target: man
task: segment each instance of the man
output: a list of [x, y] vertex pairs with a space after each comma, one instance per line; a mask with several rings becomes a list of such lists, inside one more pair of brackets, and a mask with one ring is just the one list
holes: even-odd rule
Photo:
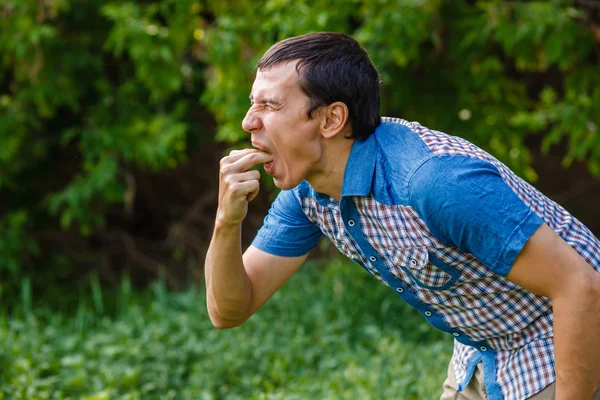
[[[379, 117], [379, 75], [365, 52], [352, 37], [334, 33], [318, 33], [287, 39], [272, 46], [260, 61], [250, 97], [251, 105], [241, 127], [250, 133], [254, 149], [235, 151], [221, 161], [219, 202], [214, 232], [206, 260], [207, 305], [212, 323], [219, 328], [239, 326], [255, 313], [299, 267], [324, 233], [338, 249], [416, 308], [435, 327], [455, 337], [455, 347], [441, 399], [595, 399], [600, 378], [600, 243], [586, 227], [491, 156], [467, 141], [399, 119]], [[240, 236], [249, 201], [259, 192], [259, 171], [249, 169], [260, 163], [281, 190], [251, 246], [242, 254]]]

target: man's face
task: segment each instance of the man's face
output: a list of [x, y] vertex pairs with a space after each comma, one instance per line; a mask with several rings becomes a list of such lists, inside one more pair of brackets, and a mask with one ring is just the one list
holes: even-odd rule
[[265, 71], [259, 70], [254, 83], [250, 97], [252, 105], [242, 123], [243, 129], [252, 134], [252, 145], [257, 148], [271, 154], [273, 161], [265, 164], [265, 171], [274, 178], [275, 185], [282, 189], [290, 189], [296, 186], [304, 179], [309, 180], [315, 173], [319, 172], [318, 166], [321, 156], [321, 146], [319, 130], [320, 119], [318, 111], [313, 114], [313, 118], [309, 120], [307, 114], [310, 104], [309, 99], [299, 88], [296, 83], [299, 76], [295, 69], [296, 61], [277, 65]]

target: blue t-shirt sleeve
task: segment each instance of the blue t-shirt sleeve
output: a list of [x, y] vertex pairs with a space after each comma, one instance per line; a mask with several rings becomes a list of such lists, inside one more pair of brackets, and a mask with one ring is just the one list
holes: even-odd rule
[[321, 230], [309, 220], [302, 210], [299, 200], [294, 194], [292, 190], [282, 190], [277, 197], [264, 220], [263, 225], [258, 232], [252, 243], [253, 246], [263, 251], [274, 255], [290, 257], [301, 256], [309, 253], [317, 244], [322, 235]]
[[439, 240], [448, 245], [457, 247], [464, 252], [472, 254], [491, 270], [504, 276], [509, 272], [515, 260], [527, 241], [544, 221], [528, 207], [502, 178], [497, 168], [489, 162], [475, 158], [454, 156], [432, 157], [419, 167], [409, 181], [409, 203], [423, 219], [431, 233]]

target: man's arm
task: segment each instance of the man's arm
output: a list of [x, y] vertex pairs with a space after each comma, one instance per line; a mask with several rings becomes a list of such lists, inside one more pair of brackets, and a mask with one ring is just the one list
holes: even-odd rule
[[243, 256], [239, 257], [241, 244], [237, 233], [237, 239], [232, 240], [223, 232], [216, 228], [207, 258], [205, 270], [207, 293], [207, 305], [211, 321], [216, 328], [229, 328], [241, 325], [269, 299], [303, 264], [308, 256], [292, 257], [283, 257], [272, 255], [250, 246]]
[[534, 293], [551, 298], [553, 308], [556, 382], [556, 400], [580, 399], [584, 400], [593, 399], [600, 382], [600, 274], [588, 265], [583, 258], [552, 230], [544, 223], [526, 243], [507, 276], [509, 280]]
[[555, 356], [557, 377], [557, 399], [588, 399], [597, 386], [600, 374], [600, 274], [596, 272], [563, 240], [548, 227], [543, 222], [504, 180], [497, 166], [484, 160], [461, 156], [431, 157], [414, 172], [409, 185], [410, 204], [423, 219], [434, 236], [443, 243], [456, 246], [464, 252], [472, 254], [491, 270], [532, 292], [549, 297], [552, 301], [554, 321]]
[[271, 156], [263, 152], [248, 149], [232, 152], [229, 157], [224, 157], [221, 162], [219, 189], [219, 202], [213, 235], [206, 258], [205, 271], [208, 310], [212, 323], [218, 328], [234, 327], [242, 324], [273, 295], [276, 290], [301, 266], [307, 256], [289, 257], [279, 257], [259, 250], [251, 246], [242, 257], [241, 244], [241, 225], [247, 213], [249, 201], [253, 200], [258, 193], [260, 175], [259, 171], [248, 171], [254, 165], [270, 161]]

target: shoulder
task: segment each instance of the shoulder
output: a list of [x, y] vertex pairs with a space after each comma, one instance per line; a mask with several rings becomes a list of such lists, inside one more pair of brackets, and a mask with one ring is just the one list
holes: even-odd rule
[[468, 192], [481, 190], [483, 185], [489, 185], [491, 181], [497, 184], [505, 184], [504, 180], [497, 165], [489, 160], [471, 155], [448, 155], [434, 155], [424, 160], [410, 173], [406, 185], [409, 197], [409, 201], [413, 201], [415, 196], [431, 196], [442, 199], [446, 193], [453, 196]]
[[[375, 170], [374, 193], [377, 200], [385, 203], [402, 204], [408, 201], [408, 191], [411, 180], [415, 174], [430, 173], [435, 174], [440, 172], [434, 168], [444, 162], [437, 161], [441, 158], [472, 158], [486, 160], [489, 155], [467, 140], [430, 129], [417, 122], [411, 122], [398, 118], [384, 117], [380, 126], [374, 134], [378, 149], [377, 162]], [[453, 167], [458, 168], [459, 164]], [[427, 168], [422, 167], [427, 164]]]
[[464, 159], [477, 160], [485, 164], [492, 164], [498, 166], [495, 158], [479, 147], [465, 139], [426, 127], [415, 121], [409, 121], [399, 118], [383, 117], [381, 126], [376, 130], [375, 135], [379, 149], [378, 161], [386, 168], [396, 171], [397, 178], [403, 175], [401, 180], [405, 182], [426, 163], [433, 165], [447, 163], [452, 159], [459, 166]]
[[446, 156], [450, 155], [461, 156], [466, 156], [484, 159], [491, 158], [489, 154], [474, 144], [463, 138], [429, 128], [416, 121], [408, 121], [400, 118], [382, 117], [382, 125], [386, 126], [386, 130], [394, 133], [380, 132], [381, 142], [390, 145], [396, 144], [405, 146], [405, 151], [409, 151], [414, 154], [429, 154], [439, 156]]
[[383, 117], [382, 122], [374, 134], [375, 138], [382, 153], [387, 157], [393, 157], [393, 155], [401, 155], [398, 153], [403, 153], [406, 155], [415, 156], [427, 154], [430, 150], [413, 124], [403, 119], [387, 117]]

